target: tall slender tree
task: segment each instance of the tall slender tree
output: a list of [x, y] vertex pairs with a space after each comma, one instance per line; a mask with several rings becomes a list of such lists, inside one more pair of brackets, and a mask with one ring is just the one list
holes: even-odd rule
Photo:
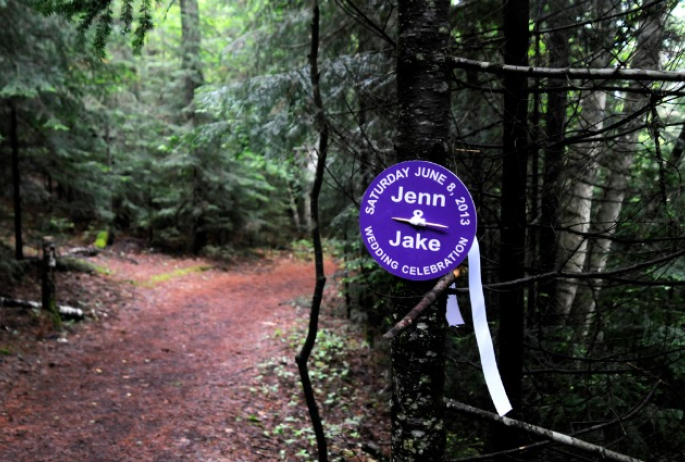
[[[526, 205], [528, 150], [528, 129], [527, 125], [528, 103], [528, 86], [526, 76], [506, 75], [503, 81], [504, 98], [503, 105], [503, 150], [501, 204], [500, 280], [507, 281], [522, 278], [525, 274], [526, 252]], [[515, 412], [520, 411], [522, 390], [524, 314], [524, 288], [516, 288], [500, 298], [499, 310], [500, 314], [500, 361], [503, 381]], [[505, 0], [503, 9], [504, 19], [504, 63], [525, 66], [528, 61], [529, 34], [528, 30], [529, 12], [529, 0]]]
[[[399, 107], [398, 134], [395, 145], [398, 161], [421, 159], [444, 164], [448, 155], [449, 115], [450, 101], [446, 62], [449, 34], [449, 1], [402, 0], [398, 3], [399, 25], [397, 68], [397, 87]], [[419, 328], [404, 332], [394, 339], [392, 345], [392, 378], [393, 382], [392, 415], [392, 461], [397, 462], [438, 462], [443, 460], [445, 447], [444, 399], [444, 384], [445, 300], [444, 296], [425, 312]], [[412, 283], [398, 281], [395, 286], [395, 300], [394, 315], [399, 321], [430, 287], [431, 283]]]
[[[588, 240], [586, 236], [590, 228], [593, 192], [597, 179], [598, 156], [602, 149], [602, 142], [596, 137], [570, 147], [570, 153], [566, 166], [566, 184], [560, 189], [567, 198], [561, 205], [559, 212], [559, 239], [556, 251], [556, 261], [566, 273], [579, 273], [585, 270]], [[615, 34], [615, 23], [602, 19], [615, 13], [614, 8], [608, 0], [594, 2], [593, 12], [598, 19], [594, 24], [597, 33], [588, 38], [589, 49], [586, 53], [593, 53], [593, 67], [602, 68], [609, 66], [611, 59], [610, 50], [612, 38]], [[580, 110], [577, 116], [578, 130], [587, 134], [600, 133], [604, 125], [607, 94], [603, 89], [597, 88], [593, 82], [588, 82], [589, 89], [580, 94]], [[572, 279], [562, 279], [557, 282], [552, 309], [561, 323], [570, 313], [580, 281]]]
[[16, 102], [9, 98], [8, 103], [10, 110], [10, 121], [9, 134], [11, 154], [13, 194], [14, 224], [15, 248], [15, 260], [22, 260], [24, 256], [23, 249], [22, 209], [21, 190], [20, 151], [19, 149], [18, 120], [18, 115], [16, 107]]
[[[602, 162], [606, 171], [606, 178], [601, 199], [597, 202], [598, 206], [597, 216], [591, 234], [601, 236], [594, 241], [587, 263], [587, 271], [591, 273], [602, 273], [605, 269], [612, 249], [612, 238], [615, 234], [625, 197], [630, 176], [630, 170], [636, 157], [639, 145], [640, 127], [648, 114], [651, 101], [650, 95], [638, 93], [624, 96], [625, 100], [622, 112], [627, 121], [620, 126], [618, 136], [606, 152]], [[630, 62], [635, 68], [652, 69], [661, 69], [660, 51], [663, 45], [664, 35], [664, 27], [668, 6], [666, 2], [657, 2], [652, 6], [641, 10], [640, 19], [636, 26], [636, 47]], [[582, 321], [582, 337], [587, 337], [594, 323], [597, 296], [602, 284], [597, 280], [591, 280], [589, 284], [582, 285], [581, 296], [575, 300], [575, 313], [580, 314]], [[632, 89], [649, 87], [650, 83], [632, 83]], [[634, 114], [643, 114], [636, 118]]]

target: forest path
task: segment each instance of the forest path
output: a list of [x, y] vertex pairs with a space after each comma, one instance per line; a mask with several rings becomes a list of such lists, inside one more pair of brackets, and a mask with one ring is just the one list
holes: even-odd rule
[[[292, 301], [300, 297], [310, 298], [314, 285], [314, 263], [283, 256], [242, 264], [227, 271], [201, 267], [210, 263], [192, 259], [175, 259], [157, 254], [135, 254], [132, 260], [109, 256], [97, 257], [95, 263], [112, 271], [110, 278], [118, 279], [125, 296], [116, 312], [103, 305], [101, 313], [111, 312], [107, 319], [74, 328], [67, 337], [40, 341], [38, 350], [0, 361], [0, 462], [94, 462], [257, 461], [278, 460], [278, 448], [262, 437], [263, 429], [249, 423], [257, 416], [264, 416], [287, 404], [254, 391], [259, 385], [259, 364], [285, 354], [291, 361], [292, 350], [284, 352], [284, 343], [269, 339], [277, 332], [285, 332], [296, 323], [306, 323], [306, 310], [296, 309]], [[334, 270], [333, 262], [326, 262], [328, 275]]]

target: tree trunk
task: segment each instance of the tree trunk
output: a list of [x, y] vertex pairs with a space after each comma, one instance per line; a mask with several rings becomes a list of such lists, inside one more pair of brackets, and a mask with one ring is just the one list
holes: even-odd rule
[[[597, 176], [597, 159], [604, 143], [597, 141], [578, 143], [570, 153], [567, 170], [567, 186], [562, 190], [570, 192], [563, 194], [569, 198], [562, 206], [561, 211], [559, 238], [559, 245], [556, 252], [557, 262], [562, 264], [562, 271], [570, 273], [581, 273], [585, 267], [587, 252], [587, 239], [584, 235], [589, 231], [594, 187]], [[603, 90], [591, 90], [581, 97], [581, 109], [578, 118], [578, 130], [590, 134], [602, 130], [605, 116], [606, 94]], [[559, 318], [566, 318], [569, 314], [577, 292], [578, 280], [565, 279], [557, 281], [554, 302], [554, 314]], [[610, 22], [600, 21], [594, 26], [598, 29], [588, 53], [600, 53], [595, 65], [605, 67], [609, 65], [611, 56], [604, 50], [610, 49], [614, 30]], [[602, 0], [594, 4], [597, 18], [602, 18], [613, 6], [606, 0]]]
[[[518, 75], [504, 75], [503, 166], [501, 200], [501, 230], [500, 281], [508, 281], [524, 277], [526, 237], [526, 199], [528, 140], [527, 119], [527, 77]], [[500, 367], [504, 384], [515, 414], [521, 410], [524, 318], [524, 288], [516, 288], [500, 296], [499, 304], [500, 316]], [[504, 0], [505, 64], [527, 65], [529, 8], [529, 0]], [[499, 442], [506, 445], [512, 443], [503, 437]]]
[[[559, 244], [557, 252], [557, 261], [563, 263], [561, 270], [567, 273], [581, 273], [585, 267], [587, 252], [587, 240], [586, 235], [590, 226], [594, 184], [597, 176], [597, 158], [602, 147], [600, 142], [592, 141], [580, 144], [576, 147], [574, 159], [570, 160], [568, 171], [569, 189], [569, 199], [561, 211], [561, 229], [559, 233]], [[603, 124], [606, 96], [605, 92], [597, 90], [591, 92], [581, 99], [581, 130], [602, 130]], [[573, 279], [564, 279], [557, 282], [555, 297], [555, 315], [565, 319], [569, 314], [577, 292], [578, 281]]]
[[[182, 39], [182, 55], [183, 89], [182, 108], [183, 116], [182, 120], [189, 125], [189, 129], [193, 130], [197, 125], [196, 114], [194, 102], [195, 90], [203, 84], [203, 79], [200, 52], [201, 38], [198, 0], [180, 0]], [[208, 234], [205, 217], [203, 211], [203, 182], [201, 153], [199, 149], [193, 147], [190, 155], [194, 157], [194, 165], [192, 173], [192, 223], [190, 231], [191, 249], [194, 254], [198, 254], [208, 242]]]
[[[448, 19], [450, 2], [446, 0], [426, 1], [400, 0], [398, 4], [399, 18], [399, 31], [397, 73], [397, 85], [400, 108], [396, 146], [398, 161], [421, 159], [444, 164], [448, 152], [449, 116], [450, 98], [445, 54], [449, 48], [450, 29]], [[443, 460], [446, 441], [444, 423], [444, 386], [445, 296], [430, 306], [415, 329], [409, 329], [392, 340], [393, 391], [391, 417], [392, 421], [392, 461], [397, 462], [434, 462]], [[431, 288], [435, 281], [417, 283], [398, 280], [395, 285], [393, 315], [399, 321], [421, 298]]]
[[14, 216], [15, 252], [15, 260], [23, 260], [24, 256], [23, 251], [22, 224], [21, 186], [19, 160], [18, 123], [18, 117], [15, 103], [9, 99], [10, 115], [10, 130], [9, 134], [12, 159], [13, 198]]
[[[562, 90], [568, 82], [564, 79], [550, 79], [548, 99], [545, 121], [546, 142], [549, 146], [544, 152], [544, 165], [542, 195], [541, 193], [539, 260], [538, 271], [545, 273], [553, 270], [556, 264], [557, 229], [561, 194], [559, 180], [563, 168], [564, 146], [562, 142], [565, 134], [568, 99], [567, 91]], [[549, 66], [556, 68], [569, 67], [569, 30], [563, 26], [567, 24], [569, 10], [572, 6], [569, 0], [558, 0], [551, 4], [553, 12], [547, 24], [552, 31], [549, 35]], [[554, 286], [552, 280], [539, 285], [539, 305], [545, 324], [554, 323], [550, 316]]]
[[195, 116], [195, 109], [193, 103], [196, 89], [203, 84], [203, 77], [200, 56], [201, 37], [200, 26], [198, 0], [180, 0], [181, 21], [182, 31], [182, 62], [183, 78], [184, 82], [183, 87], [184, 91], [182, 101], [187, 120], [193, 120]]
[[[590, 233], [606, 236], [596, 240], [591, 248], [587, 268], [588, 272], [601, 272], [605, 270], [611, 249], [612, 243], [625, 195], [631, 168], [634, 160], [638, 138], [641, 132], [638, 128], [644, 117], [632, 117], [629, 122], [619, 128], [623, 133], [611, 147], [603, 163], [607, 171], [607, 175], [599, 210]], [[641, 12], [644, 16], [636, 36], [637, 44], [631, 63], [633, 67], [659, 70], [660, 66], [659, 51], [662, 45], [664, 34], [664, 24], [667, 6], [665, 2], [660, 2]], [[576, 298], [573, 312], [583, 324], [579, 332], [581, 338], [587, 340], [594, 322], [597, 295], [601, 289], [601, 280], [591, 280], [579, 289], [581, 293]], [[634, 94], [625, 96], [624, 116], [631, 116], [649, 105], [649, 96]]]

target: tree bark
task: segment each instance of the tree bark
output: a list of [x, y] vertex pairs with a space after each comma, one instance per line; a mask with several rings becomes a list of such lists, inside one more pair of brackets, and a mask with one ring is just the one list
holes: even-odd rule
[[[567, 184], [564, 189], [568, 198], [561, 208], [559, 243], [556, 253], [557, 261], [562, 265], [561, 271], [571, 273], [584, 271], [587, 253], [587, 240], [584, 234], [588, 232], [590, 225], [594, 185], [596, 180], [598, 166], [597, 159], [602, 149], [603, 143], [599, 141], [588, 141], [576, 145], [570, 152], [567, 170]], [[578, 129], [582, 132], [602, 131], [604, 125], [606, 98], [606, 92], [597, 87], [581, 96], [581, 108], [578, 118]], [[554, 299], [554, 313], [559, 321], [567, 317], [573, 304], [579, 281], [571, 279], [563, 279], [557, 282]], [[612, 48], [610, 41], [615, 31], [609, 22], [601, 21], [595, 25], [597, 32], [591, 41], [588, 53], [599, 53], [597, 66], [609, 66], [611, 56], [605, 50]], [[595, 17], [601, 18], [613, 7], [609, 1], [602, 0], [595, 3]]]
[[[642, 122], [642, 118], [632, 117], [628, 123], [620, 128], [624, 134], [616, 140], [607, 153], [604, 163], [607, 175], [599, 210], [590, 234], [606, 235], [593, 243], [588, 262], [588, 272], [599, 272], [605, 271], [611, 249], [612, 242], [625, 196], [631, 169], [634, 160], [640, 131], [637, 129]], [[659, 53], [664, 37], [664, 25], [667, 9], [666, 2], [661, 2], [643, 11], [643, 18], [636, 36], [637, 44], [631, 63], [637, 68], [660, 69]], [[597, 295], [601, 288], [601, 281], [590, 281], [590, 284], [583, 285], [580, 289], [582, 296], [576, 298], [573, 312], [583, 324], [579, 332], [581, 338], [587, 341], [594, 321]], [[632, 95], [632, 97], [626, 96], [624, 111], [626, 115], [637, 113], [650, 103], [647, 96]]]
[[[181, 49], [182, 53], [183, 87], [182, 107], [183, 121], [188, 125], [190, 130], [195, 129], [198, 124], [194, 101], [196, 89], [203, 84], [202, 65], [200, 55], [201, 37], [198, 0], [180, 0], [180, 6], [182, 37]], [[201, 149], [193, 147], [190, 152], [194, 159], [191, 182], [192, 186], [192, 223], [190, 231], [191, 249], [194, 254], [198, 254], [208, 243], [208, 234], [204, 210], [204, 200]]]
[[182, 55], [183, 87], [184, 91], [182, 101], [184, 111], [188, 120], [193, 120], [195, 116], [195, 109], [193, 103], [196, 89], [203, 84], [203, 77], [200, 55], [201, 37], [198, 0], [180, 0], [181, 21], [182, 35]]
[[12, 167], [13, 195], [14, 221], [15, 249], [15, 260], [23, 260], [24, 256], [23, 251], [22, 224], [21, 184], [19, 160], [18, 122], [18, 118], [15, 101], [8, 100], [10, 111], [10, 130], [9, 134], [11, 151]]
[[[547, 110], [545, 119], [546, 131], [545, 129], [546, 143], [550, 143], [548, 148], [544, 152], [544, 165], [540, 214], [539, 271], [548, 272], [554, 269], [557, 239], [557, 224], [560, 201], [560, 189], [559, 180], [562, 169], [565, 150], [564, 144], [558, 142], [564, 139], [568, 101], [567, 91], [562, 90], [566, 84], [566, 79], [550, 78], [548, 84], [551, 91], [548, 96]], [[561, 68], [569, 66], [569, 33], [568, 29], [558, 27], [564, 25], [567, 20], [567, 15], [559, 12], [568, 11], [571, 6], [569, 0], [558, 0], [549, 6], [558, 13], [552, 15], [549, 21], [549, 28], [553, 30], [549, 37], [549, 62], [551, 66]], [[541, 303], [540, 308], [545, 313], [549, 313], [549, 304], [553, 291], [553, 284], [541, 284], [539, 290]]]
[[[501, 203], [501, 222], [500, 281], [507, 281], [521, 278], [525, 275], [527, 165], [528, 149], [527, 108], [527, 76], [507, 73], [504, 77], [503, 160]], [[500, 368], [504, 385], [515, 413], [521, 410], [524, 319], [524, 289], [519, 287], [499, 296], [500, 329], [499, 335], [500, 347]], [[527, 64], [529, 8], [529, 0], [504, 0], [505, 63], [523, 66]], [[505, 445], [514, 444], [506, 435], [499, 435], [498, 442]]]
[[[3, 297], [0, 297], [0, 306], [11, 308], [15, 307], [19, 308], [36, 309], [42, 309], [42, 303], [34, 301], [18, 299], [11, 299]], [[84, 311], [79, 308], [72, 307], [67, 305], [56, 305], [56, 309], [62, 319], [71, 319], [80, 320], [85, 317]]]
[[[444, 164], [447, 158], [448, 148], [450, 97], [446, 62], [450, 33], [448, 18], [450, 2], [446, 0], [399, 0], [399, 32], [397, 68], [397, 87], [400, 109], [396, 142], [396, 153], [399, 161], [421, 159]], [[444, 421], [444, 345], [446, 324], [444, 318], [446, 299], [443, 295], [426, 310], [415, 328], [404, 331], [392, 340], [392, 369], [393, 391], [391, 415], [392, 425], [392, 461], [397, 462], [438, 462], [443, 460], [446, 440]], [[408, 282], [397, 279], [394, 290], [393, 316], [399, 321], [431, 288], [436, 281]]]

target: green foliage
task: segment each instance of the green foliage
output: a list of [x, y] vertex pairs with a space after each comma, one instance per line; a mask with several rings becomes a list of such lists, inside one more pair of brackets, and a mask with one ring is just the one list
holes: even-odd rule
[[[88, 96], [93, 92], [91, 77], [100, 75], [102, 64], [87, 53], [75, 30], [63, 19], [53, 16], [45, 18], [35, 14], [24, 1], [10, 1], [1, 6], [0, 25], [0, 41], [6, 45], [0, 65], [0, 89], [3, 99], [0, 105], [1, 132], [0, 159], [4, 165], [10, 165], [9, 122], [12, 107], [16, 110], [23, 206], [28, 210], [49, 210], [55, 213], [35, 213], [30, 216], [29, 237], [34, 233], [51, 232], [59, 220], [80, 224], [89, 220], [106, 220], [111, 217], [107, 205], [111, 191], [108, 187], [103, 141], [98, 135], [99, 114], [89, 105]], [[10, 168], [0, 171], [0, 182], [11, 185]], [[1, 194], [7, 198], [8, 190]]]
[[109, 232], [105, 230], [106, 231], [101, 231], [97, 233], [97, 236], [95, 241], [93, 245], [96, 248], [103, 249], [108, 245], [109, 237]]
[[[232, 258], [248, 246], [291, 246], [297, 254], [309, 254], [308, 198], [318, 146], [308, 69], [309, 5], [299, 1], [200, 2], [202, 46], [199, 58], [205, 82], [190, 105], [184, 98], [183, 40], [178, 4], [159, 8], [150, 0], [111, 2], [39, 0], [30, 4], [47, 15], [34, 15], [27, 1], [0, 1], [0, 163], [10, 165], [9, 131], [10, 102], [18, 109], [23, 204], [27, 209], [29, 242], [46, 233], [67, 233], [106, 228], [148, 238], [157, 246], [178, 251], [200, 251], [213, 258]], [[530, 285], [526, 335], [525, 420], [567, 432], [577, 427], [570, 422], [606, 421], [630, 411], [648, 395], [658, 380], [664, 381], [635, 420], [623, 423], [624, 440], [612, 429], [589, 436], [598, 442], [626, 441], [624, 451], [658, 461], [658, 452], [683, 446], [683, 405], [672, 391], [685, 387], [682, 351], [685, 263], [680, 259], [599, 282], [585, 278], [598, 309], [589, 319], [575, 313], [560, 326], [543, 322], [545, 304], [533, 300], [541, 286]], [[335, 240], [353, 315], [367, 319], [369, 343], [391, 325], [387, 304], [393, 279], [369, 257], [358, 235], [356, 204], [371, 178], [392, 161], [396, 122], [394, 3], [374, 0], [357, 4], [364, 15], [340, 8], [345, 2], [328, 3], [322, 10], [321, 82], [324, 102], [332, 136], [320, 205], [321, 229]], [[641, 126], [638, 141], [628, 152], [634, 157], [607, 269], [614, 270], [677, 250], [683, 237], [681, 159], [670, 157], [683, 124], [681, 95], [663, 96], [663, 85], [650, 101], [657, 106]], [[455, 69], [451, 93], [454, 123], [447, 142], [453, 151], [445, 161], [469, 187], [478, 205], [485, 282], [497, 282], [501, 211], [501, 79], [476, 72]], [[546, 93], [549, 79], [530, 79], [531, 141], [526, 227], [529, 238], [527, 274], [540, 273], [541, 195], [550, 163], [546, 150], [563, 140], [559, 200], [571, 200], [570, 189], [586, 172], [565, 170], [587, 152], [587, 141], [599, 139], [601, 153], [617, 144], [634, 94], [622, 95], [627, 83], [617, 82], [607, 95], [605, 131], [584, 125], [589, 118], [581, 104], [592, 84], [573, 80], [568, 85], [564, 140], [551, 139], [544, 129], [552, 98]], [[542, 1], [530, 27], [536, 32], [529, 55], [532, 64], [546, 66], [556, 51], [551, 35], [556, 18], [581, 27], [567, 27], [571, 66], [629, 65], [637, 44], [634, 35], [644, 17], [639, 3], [615, 2], [601, 22], [595, 9]], [[501, 2], [453, 2], [453, 54], [482, 61], [501, 62]], [[465, 327], [457, 329], [447, 345], [449, 396], [489, 409], [491, 404], [482, 383], [472, 331]], [[327, 407], [350, 400], [340, 339], [324, 331], [313, 376], [326, 390], [321, 397]], [[284, 446], [282, 460], [309, 458], [311, 431], [305, 419], [294, 417], [267, 431]], [[451, 421], [450, 452], [455, 457], [469, 457], [487, 448], [488, 428], [457, 416]], [[264, 367], [265, 394], [296, 383], [291, 371], [274, 363]], [[611, 158], [597, 156], [597, 175], [592, 182], [597, 196], [610, 189]], [[673, 70], [681, 68], [679, 33], [669, 34], [662, 57]], [[0, 264], [2, 276], [17, 277], [25, 270], [3, 246]], [[10, 190], [0, 190], [3, 229], [10, 230]], [[0, 170], [0, 184], [11, 185], [10, 168]], [[355, 421], [332, 430], [353, 434]], [[683, 23], [673, 16], [669, 23], [676, 33]], [[249, 424], [260, 425], [260, 415], [247, 415]], [[492, 306], [500, 292], [488, 291]], [[589, 233], [585, 241], [594, 243], [598, 235]], [[56, 12], [74, 19], [73, 26]], [[272, 371], [279, 381], [265, 380]]]
[[[372, 404], [359, 402], [369, 390], [365, 390], [352, 376], [349, 360], [354, 360], [368, 350], [368, 345], [359, 340], [359, 333], [349, 326], [338, 325], [333, 329], [321, 328], [311, 360], [310, 373], [313, 385], [322, 402], [322, 415], [329, 416], [326, 426], [327, 437], [333, 442], [329, 460], [342, 461], [358, 457], [363, 436], [360, 430], [364, 420], [363, 406]], [[302, 400], [297, 369], [293, 362], [284, 357], [278, 357], [259, 366], [259, 385], [251, 389], [253, 393], [281, 400], [284, 391], [289, 392], [289, 403], [276, 413], [275, 421], [280, 422], [273, 427], [266, 426], [255, 415], [246, 415], [245, 419], [261, 426], [265, 437], [276, 442], [281, 449], [277, 460], [312, 460], [316, 450], [314, 435], [306, 415], [298, 410]], [[276, 331], [271, 338], [295, 350], [299, 348], [306, 333], [301, 327], [289, 332]], [[330, 415], [333, 410], [337, 411], [334, 416]]]
[[137, 285], [145, 287], [153, 287], [157, 285], [168, 281], [174, 278], [181, 277], [189, 274], [211, 270], [212, 266], [202, 265], [193, 266], [184, 268], [176, 269], [172, 271], [159, 274], [153, 276], [147, 280]]
[[[99, 57], [104, 57], [106, 46], [114, 28], [114, 13], [112, 0], [106, 0], [102, 2], [88, 2], [78, 1], [74, 2], [61, 0], [33, 0], [34, 8], [46, 15], [55, 14], [60, 14], [70, 18], [77, 18], [79, 34], [84, 35], [91, 29], [95, 29], [92, 35], [92, 49]], [[144, 45], [146, 36], [154, 27], [152, 14], [153, 4], [151, 0], [140, 0], [136, 2], [132, 0], [122, 0], [118, 17], [123, 33], [129, 33], [133, 27], [131, 44], [135, 52], [139, 53]], [[137, 10], [137, 15], [133, 13]]]

